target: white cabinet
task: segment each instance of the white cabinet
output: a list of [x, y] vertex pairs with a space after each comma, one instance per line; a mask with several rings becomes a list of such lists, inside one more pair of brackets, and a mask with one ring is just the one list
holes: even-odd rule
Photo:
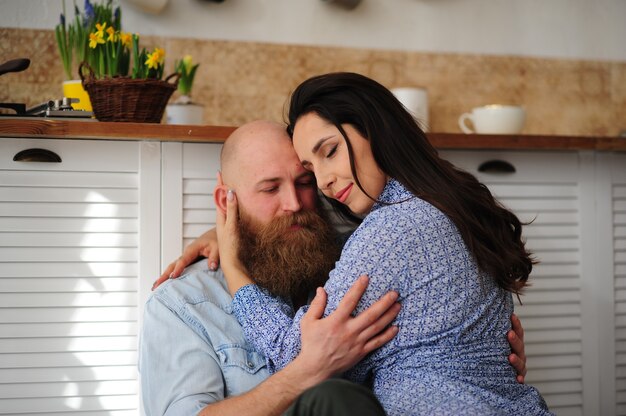
[[[180, 255], [183, 246], [216, 223], [213, 195], [222, 144], [119, 141], [0, 139], [0, 414], [65, 414], [76, 411], [102, 415], [139, 415], [136, 345], [142, 307], [161, 268]], [[502, 202], [531, 224], [524, 228], [524, 235], [540, 263], [534, 268], [529, 289], [516, 309], [525, 327], [528, 358], [528, 382], [538, 387], [552, 408], [559, 415], [626, 414], [626, 154], [585, 151], [454, 151], [442, 152], [442, 156], [476, 175]], [[13, 155], [27, 148], [46, 148], [60, 155], [62, 163], [13, 162]], [[510, 164], [516, 172], [503, 172]]]
[[[139, 408], [137, 374], [137, 340], [141, 305], [159, 268], [158, 255], [158, 228], [160, 189], [159, 173], [160, 143], [59, 140], [0, 139], [0, 414], [69, 414], [80, 410], [94, 414], [137, 415]], [[60, 156], [61, 162], [14, 161], [13, 157], [22, 150], [43, 148]]]
[[[526, 332], [526, 349], [528, 357], [528, 382], [540, 390], [552, 410], [559, 415], [625, 414], [626, 410], [626, 355], [624, 312], [626, 308], [625, 260], [626, 222], [626, 158], [619, 154], [585, 151], [578, 152], [451, 151], [441, 152], [443, 156], [477, 176], [503, 204], [516, 212], [522, 221], [532, 221], [523, 231], [529, 248], [540, 262], [533, 270], [530, 287], [522, 298], [523, 305], [515, 304]], [[496, 169], [507, 164], [514, 167], [516, 172], [506, 172]], [[482, 167], [496, 166], [495, 170], [478, 171]], [[615, 368], [617, 368], [617, 402], [615, 392]]]

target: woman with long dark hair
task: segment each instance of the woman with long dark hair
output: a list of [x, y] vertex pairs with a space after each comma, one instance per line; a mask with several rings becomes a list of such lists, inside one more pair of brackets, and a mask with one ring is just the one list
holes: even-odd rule
[[[415, 121], [388, 89], [367, 77], [351, 73], [334, 73], [311, 78], [298, 87], [291, 96], [288, 130], [304, 167], [314, 172], [319, 189], [350, 218], [363, 221], [348, 241], [325, 286], [328, 295], [327, 314], [335, 309], [347, 290], [362, 273], [370, 277], [368, 289], [357, 309], [362, 310], [392, 289], [399, 293], [402, 309], [396, 321], [399, 331], [395, 338], [343, 375], [349, 379], [370, 385], [389, 414], [548, 414], [547, 406], [535, 388], [516, 382], [515, 372], [507, 362], [510, 347], [505, 337], [513, 310], [512, 294], [520, 295], [532, 270], [533, 260], [521, 238], [522, 225], [516, 216], [497, 202], [486, 187], [470, 174], [441, 159]], [[219, 232], [223, 268], [230, 286], [239, 288], [234, 295], [233, 309], [248, 339], [268, 358], [271, 371], [281, 369], [298, 354], [300, 347], [300, 324], [305, 308], [294, 312], [289, 303], [259, 288], [247, 276], [255, 271], [246, 271], [230, 253], [237, 240], [226, 233]], [[218, 218], [218, 229], [233, 227], [232, 208], [227, 219]]]

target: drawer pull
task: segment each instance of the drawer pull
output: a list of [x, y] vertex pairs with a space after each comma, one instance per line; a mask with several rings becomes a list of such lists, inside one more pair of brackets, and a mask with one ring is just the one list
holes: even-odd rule
[[62, 161], [61, 157], [57, 154], [49, 150], [37, 148], [33, 148], [20, 151], [13, 157], [13, 161], [28, 162], [38, 162], [57, 163], [61, 163]]
[[491, 160], [484, 162], [478, 167], [478, 171], [483, 173], [496, 174], [508, 174], [515, 173], [516, 171], [515, 167], [509, 162], [501, 160]]

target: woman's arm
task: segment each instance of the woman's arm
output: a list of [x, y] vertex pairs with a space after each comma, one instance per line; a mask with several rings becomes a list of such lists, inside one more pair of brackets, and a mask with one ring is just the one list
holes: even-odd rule
[[[256, 348], [268, 358], [269, 369], [273, 372], [282, 368], [298, 355], [300, 348], [300, 322], [307, 308], [303, 307], [294, 314], [292, 309], [284, 300], [272, 296], [266, 291], [253, 283], [244, 267], [239, 263], [237, 255], [237, 202], [235, 196], [231, 194], [227, 200], [227, 213], [218, 212], [217, 226], [221, 266], [226, 278], [229, 290], [234, 295], [233, 308], [235, 315], [241, 323], [247, 338]], [[345, 305], [349, 300], [344, 298], [350, 286], [357, 281], [358, 275], [352, 270], [377, 271], [375, 267], [367, 266], [375, 263], [377, 260], [366, 255], [361, 258], [370, 259], [358, 267], [352, 267], [357, 264], [341, 261], [337, 263], [340, 267], [331, 273], [331, 277], [325, 286], [329, 301], [326, 311], [327, 316], [334, 310], [348, 311], [339, 317], [339, 324], [329, 318], [328, 325], [342, 325], [341, 330], [346, 332], [347, 336], [352, 336], [354, 330], [349, 322], [351, 318], [350, 314], [354, 308], [347, 309]], [[359, 311], [363, 310], [385, 296], [389, 290], [387, 285], [370, 287], [365, 295], [368, 299], [367, 303], [360, 302]], [[261, 269], [249, 273], [264, 273]], [[398, 296], [396, 293], [387, 296]], [[330, 336], [341, 336], [339, 333]]]

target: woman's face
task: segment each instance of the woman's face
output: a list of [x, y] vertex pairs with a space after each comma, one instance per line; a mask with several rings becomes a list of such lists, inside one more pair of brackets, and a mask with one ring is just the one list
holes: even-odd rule
[[[333, 125], [320, 117], [315, 113], [308, 113], [298, 119], [295, 125], [293, 135], [293, 142], [296, 152], [304, 167], [314, 172], [319, 189], [328, 197], [335, 199], [345, 205], [355, 214], [362, 215], [370, 211], [374, 203], [357, 185], [351, 171], [349, 155], [346, 142], [338, 129]], [[386, 175], [380, 170], [373, 157], [369, 141], [349, 124], [342, 125], [347, 135], [353, 150], [354, 160], [357, 175], [364, 190], [374, 199], [378, 199], [387, 181]]]

